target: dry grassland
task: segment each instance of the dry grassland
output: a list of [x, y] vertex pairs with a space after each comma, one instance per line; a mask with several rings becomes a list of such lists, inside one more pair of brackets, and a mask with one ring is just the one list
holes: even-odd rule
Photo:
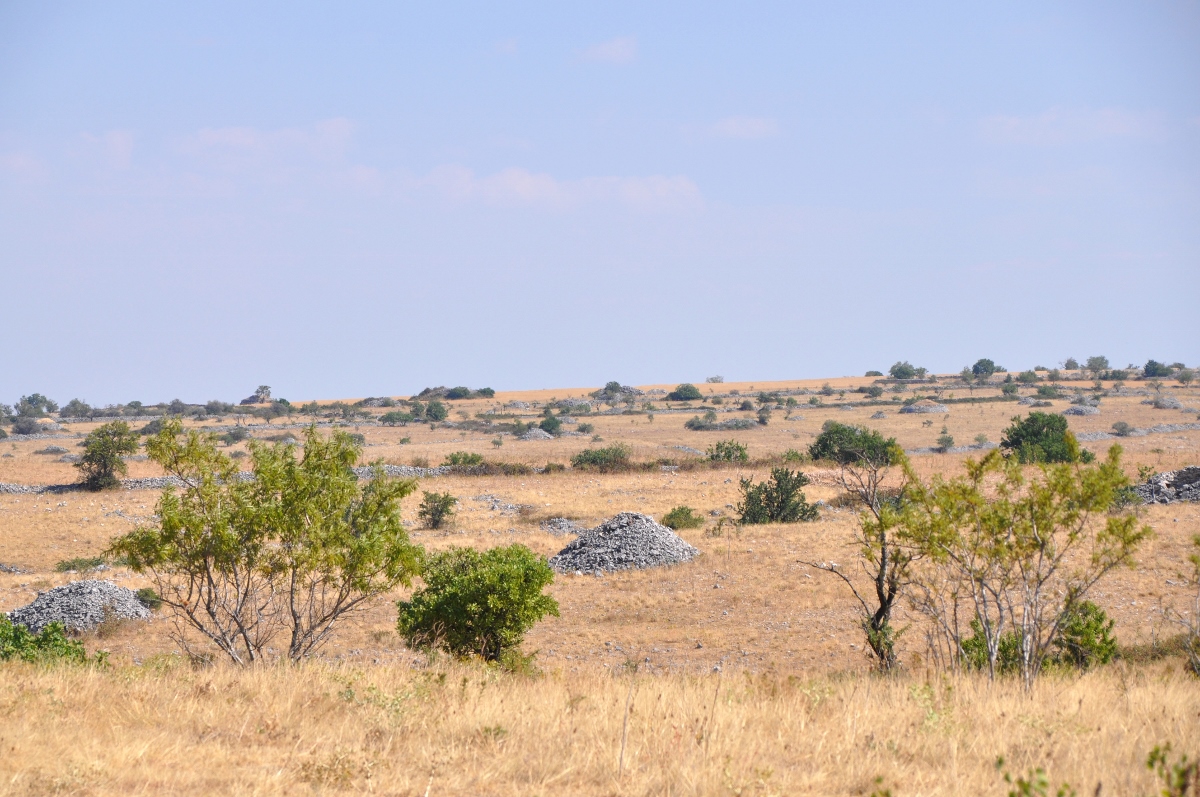
[[[688, 566], [604, 576], [561, 576], [551, 588], [563, 611], [526, 637], [546, 677], [534, 681], [441, 662], [404, 649], [394, 631], [396, 594], [348, 622], [311, 667], [238, 673], [221, 667], [197, 672], [176, 663], [168, 620], [109, 627], [84, 639], [89, 648], [110, 650], [114, 668], [105, 672], [1, 666], [0, 793], [276, 793], [297, 788], [394, 794], [869, 794], [878, 775], [897, 794], [1003, 793], [992, 763], [1002, 753], [1017, 771], [1036, 764], [1089, 792], [1102, 780], [1105, 795], [1149, 792], [1142, 761], [1152, 745], [1171, 740], [1180, 749], [1200, 750], [1200, 685], [1179, 673], [1179, 662], [1116, 667], [1080, 678], [1046, 679], [1031, 698], [1019, 694], [1016, 684], [941, 679], [926, 672], [920, 625], [914, 616], [899, 646], [908, 674], [888, 681], [871, 676], [852, 604], [840, 583], [798, 561], [852, 561], [853, 511], [826, 509], [817, 523], [755, 527], [713, 538], [713, 526], [680, 534], [704, 553]], [[549, 556], [567, 542], [538, 529], [545, 517], [566, 516], [591, 524], [624, 509], [660, 516], [678, 504], [730, 515], [740, 476], [764, 477], [766, 468], [731, 467], [675, 472], [445, 477], [425, 480], [422, 489], [449, 490], [461, 500], [453, 528], [435, 532], [416, 528], [417, 493], [403, 506], [414, 540], [426, 546], [524, 544]], [[933, 445], [943, 423], [961, 444], [982, 433], [995, 442], [1011, 417], [1028, 409], [1009, 403], [952, 405], [949, 415], [899, 415], [870, 421], [871, 408], [797, 407], [789, 420], [777, 411], [769, 425], [742, 432], [688, 432], [683, 421], [708, 407], [698, 403], [686, 414], [582, 416], [607, 443], [627, 442], [638, 460], [688, 458], [677, 445], [703, 450], [718, 439], [739, 439], [755, 458], [808, 447], [826, 419], [869, 424], [910, 448]], [[54, 572], [55, 562], [99, 553], [113, 537], [154, 512], [157, 492], [120, 491], [100, 494], [0, 495], [0, 562], [29, 572], [0, 575], [0, 611], [26, 604], [38, 590], [84, 576]], [[1200, 507], [1189, 504], [1140, 509], [1157, 536], [1140, 552], [1138, 568], [1113, 574], [1092, 597], [1116, 619], [1122, 643], [1148, 643], [1172, 633], [1161, 612], [1185, 597], [1177, 582], [1191, 536], [1200, 533]], [[404, 464], [423, 458], [436, 465], [452, 450], [476, 451], [491, 459], [531, 464], [562, 463], [591, 443], [587, 436], [491, 445], [495, 433], [411, 424], [404, 428], [365, 426], [365, 459]], [[1200, 431], [1123, 438], [1129, 475], [1141, 464], [1165, 470], [1200, 461]], [[0, 442], [0, 482], [72, 482], [75, 469], [32, 452], [54, 441]], [[1194, 421], [1194, 416], [1149, 407], [1125, 396], [1104, 398], [1100, 415], [1069, 418], [1075, 431], [1104, 431], [1119, 419], [1138, 427]], [[453, 402], [451, 421], [514, 401], [540, 402], [585, 394], [579, 389], [500, 394], [490, 401]], [[959, 473], [964, 455], [915, 455], [922, 475]], [[616, 771], [622, 723], [633, 664], [638, 665], [623, 773]], [[828, 474], [804, 467], [814, 479], [808, 498], [831, 500], [838, 494]], [[822, 381], [718, 386], [747, 393], [822, 385]], [[140, 578], [119, 568], [102, 576], [136, 589]], [[130, 463], [130, 476], [159, 475], [153, 463]], [[522, 507], [519, 512], [493, 511], [484, 495]], [[1186, 405], [1200, 405], [1198, 391], [1173, 390]], [[828, 379], [835, 389], [870, 382]], [[1099, 454], [1110, 442], [1085, 444]]]

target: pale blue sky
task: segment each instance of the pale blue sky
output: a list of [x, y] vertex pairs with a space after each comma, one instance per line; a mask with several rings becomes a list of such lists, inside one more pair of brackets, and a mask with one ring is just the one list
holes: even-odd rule
[[0, 402], [34, 391], [92, 402], [239, 399], [262, 382], [293, 398], [408, 394], [434, 384], [529, 388], [701, 380], [708, 375], [757, 380], [858, 374], [902, 359], [947, 372], [986, 356], [1015, 369], [1103, 353], [1116, 363], [1200, 359], [1200, 8], [1197, 2], [943, 4], [823, 3], [405, 4], [0, 2], [0, 329], [5, 339]]

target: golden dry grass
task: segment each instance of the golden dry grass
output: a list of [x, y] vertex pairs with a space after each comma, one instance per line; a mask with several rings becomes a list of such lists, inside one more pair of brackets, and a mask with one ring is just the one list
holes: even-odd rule
[[1044, 678], [1029, 696], [1012, 680], [989, 685], [983, 678], [863, 677], [788, 679], [774, 675], [698, 677], [551, 673], [535, 681], [468, 666], [443, 665], [424, 670], [324, 666], [238, 671], [225, 667], [196, 671], [161, 661], [160, 666], [107, 671], [10, 665], [0, 669], [0, 794], [219, 794], [366, 793], [400, 795], [864, 795], [883, 785], [895, 795], [1005, 794], [994, 763], [1001, 754], [1014, 774], [1043, 766], [1056, 785], [1067, 780], [1085, 794], [1149, 794], [1153, 783], [1143, 764], [1149, 749], [1168, 740], [1179, 750], [1200, 748], [1200, 692], [1194, 680], [1163, 668], [1134, 670], [1121, 666], [1071, 679]]
[[[406, 794], [432, 794], [869, 794], [877, 775], [897, 794], [1002, 793], [991, 762], [1003, 753], [1017, 770], [1038, 764], [1089, 792], [1103, 779], [1105, 794], [1149, 792], [1142, 760], [1160, 740], [1195, 750], [1200, 746], [1200, 686], [1164, 665], [1112, 668], [1079, 679], [1046, 679], [1030, 699], [1008, 682], [989, 687], [975, 678], [947, 681], [925, 674], [918, 617], [899, 645], [909, 675], [891, 681], [871, 677], [852, 603], [840, 582], [801, 566], [799, 560], [852, 561], [853, 511], [826, 509], [817, 523], [744, 528], [740, 534], [712, 537], [713, 511], [729, 515], [740, 476], [764, 477], [766, 468], [732, 467], [674, 472], [441, 477], [420, 485], [459, 496], [459, 514], [449, 530], [416, 529], [417, 494], [403, 505], [415, 541], [430, 547], [521, 543], [551, 555], [567, 542], [538, 529], [541, 519], [566, 515], [591, 524], [625, 509], [660, 516], [683, 503], [711, 517], [708, 527], [681, 533], [704, 554], [686, 566], [597, 577], [564, 575], [550, 588], [563, 610], [531, 631], [525, 645], [548, 675], [536, 682], [440, 663], [403, 648], [394, 630], [396, 592], [344, 624], [318, 661], [298, 671], [163, 668], [177, 650], [165, 618], [108, 628], [83, 639], [90, 650], [108, 649], [115, 667], [109, 672], [0, 667], [5, 722], [0, 734], [0, 793], [271, 793], [296, 789]], [[909, 448], [933, 445], [943, 423], [961, 444], [982, 433], [995, 441], [1020, 408], [1008, 402], [952, 406], [950, 415], [869, 417], [877, 408], [797, 407], [789, 420], [777, 411], [770, 425], [742, 432], [691, 432], [682, 424], [708, 407], [698, 403], [686, 413], [591, 416], [603, 443], [627, 442], [638, 460], [688, 457], [678, 445], [702, 450], [718, 439], [737, 438], [758, 458], [808, 446], [826, 419], [870, 424]], [[28, 572], [0, 575], [0, 611], [28, 603], [39, 590], [85, 576], [53, 572], [57, 561], [98, 554], [112, 539], [155, 511], [155, 491], [120, 491], [100, 494], [0, 495], [0, 561]], [[1138, 568], [1114, 574], [1091, 596], [1115, 618], [1121, 642], [1148, 642], [1173, 632], [1161, 611], [1185, 597], [1177, 578], [1192, 536], [1200, 532], [1200, 506], [1174, 505], [1139, 509], [1157, 535], [1140, 551]], [[491, 445], [494, 433], [413, 424], [396, 428], [364, 426], [365, 460], [440, 463], [451, 450], [477, 451], [488, 458], [536, 465], [563, 461], [592, 443], [587, 436]], [[61, 483], [75, 479], [73, 467], [33, 451], [70, 440], [1, 442], [0, 482]], [[1145, 465], [1164, 470], [1198, 462], [1200, 431], [1123, 439], [1128, 474]], [[1105, 398], [1101, 415], [1069, 418], [1075, 431], [1103, 431], [1119, 419], [1140, 427], [1195, 420], [1191, 415], [1143, 406], [1140, 395]], [[514, 393], [452, 405], [452, 421], [513, 401], [539, 402], [587, 393], [579, 389]], [[615, 771], [629, 664], [639, 666], [625, 775]], [[959, 473], [965, 455], [923, 454], [912, 459], [922, 475]], [[829, 475], [808, 466], [810, 501], [838, 496]], [[818, 381], [721, 385], [745, 393], [822, 385]], [[144, 582], [120, 567], [101, 576], [135, 588]], [[518, 514], [492, 511], [483, 494], [523, 507]], [[153, 463], [130, 463], [130, 476], [159, 475]], [[1189, 406], [1200, 404], [1200, 391], [1171, 388]], [[827, 380], [847, 389], [872, 380]], [[69, 433], [87, 433], [92, 424], [71, 424]], [[1099, 454], [1109, 442], [1086, 444]]]

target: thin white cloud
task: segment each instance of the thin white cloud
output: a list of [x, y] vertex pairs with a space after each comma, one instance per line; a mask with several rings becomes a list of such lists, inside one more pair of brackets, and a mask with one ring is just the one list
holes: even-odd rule
[[1120, 108], [1086, 109], [1072, 109], [1057, 107], [1033, 116], [992, 115], [982, 120], [981, 129], [985, 139], [998, 143], [1037, 146], [1052, 146], [1098, 140], [1126, 138], [1157, 139], [1165, 135], [1166, 129], [1160, 114], [1149, 112], [1132, 111]]
[[349, 145], [354, 129], [354, 123], [344, 118], [332, 118], [304, 128], [285, 128], [270, 130], [246, 127], [203, 128], [181, 141], [180, 150], [187, 154], [206, 159], [245, 161], [269, 161], [298, 157], [303, 158], [340, 159]]
[[688, 177], [655, 175], [636, 177], [592, 177], [573, 180], [561, 180], [551, 175], [515, 167], [504, 169], [491, 175], [477, 176], [471, 169], [458, 165], [447, 165], [435, 169], [426, 176], [415, 181], [416, 186], [430, 188], [448, 199], [463, 202], [474, 201], [501, 207], [537, 206], [549, 208], [565, 209], [588, 203], [612, 202], [645, 211], [679, 210], [699, 206], [703, 201], [698, 187]]
[[626, 64], [635, 60], [637, 55], [637, 41], [635, 36], [628, 36], [614, 38], [587, 48], [582, 55], [583, 60], [621, 64]]
[[112, 130], [98, 136], [85, 132], [82, 137], [86, 147], [99, 155], [110, 169], [117, 170], [128, 170], [132, 164], [134, 141], [133, 132], [125, 130]]
[[731, 116], [720, 120], [711, 129], [712, 134], [718, 137], [736, 139], [760, 139], [772, 137], [778, 135], [780, 131], [778, 123], [773, 119], [762, 117], [738, 116]]

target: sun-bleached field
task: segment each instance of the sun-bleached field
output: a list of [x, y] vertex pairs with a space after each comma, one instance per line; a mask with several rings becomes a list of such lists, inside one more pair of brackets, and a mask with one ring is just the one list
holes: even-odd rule
[[[1128, 662], [1079, 678], [1047, 678], [1029, 698], [1013, 682], [990, 685], [972, 676], [947, 681], [927, 670], [918, 619], [901, 613], [912, 629], [899, 640], [905, 672], [892, 680], [871, 676], [854, 607], [843, 585], [800, 561], [853, 561], [854, 511], [826, 506], [815, 523], [713, 529], [737, 501], [740, 477], [765, 478], [771, 458], [808, 447], [826, 420], [867, 424], [912, 450], [933, 447], [944, 426], [959, 445], [999, 438], [1012, 417], [1030, 410], [1011, 401], [951, 405], [948, 415], [899, 414], [899, 399], [933, 391], [884, 393], [879, 406], [837, 407], [866, 397], [850, 391], [875, 380], [848, 378], [800, 382], [699, 385], [727, 397], [723, 403], [669, 404], [655, 394], [653, 413], [578, 415], [594, 433], [524, 442], [487, 428], [487, 419], [537, 421], [546, 402], [587, 395], [586, 388], [520, 392], [449, 403], [451, 424], [347, 425], [365, 438], [364, 461], [439, 465], [450, 451], [478, 452], [489, 460], [532, 465], [565, 464], [583, 448], [626, 442], [635, 461], [684, 461], [685, 467], [610, 474], [571, 471], [515, 476], [450, 475], [422, 480], [421, 489], [453, 492], [460, 503], [450, 529], [426, 531], [415, 523], [419, 492], [404, 503], [412, 539], [428, 547], [521, 543], [550, 556], [568, 541], [538, 527], [548, 517], [569, 517], [590, 525], [623, 510], [661, 515], [686, 503], [710, 518], [705, 528], [680, 532], [703, 556], [676, 568], [595, 576], [561, 575], [550, 588], [562, 612], [540, 624], [525, 639], [545, 676], [534, 680], [428, 658], [404, 648], [394, 630], [398, 592], [346, 623], [311, 666], [244, 673], [221, 667], [193, 671], [178, 659], [167, 619], [113, 625], [84, 638], [90, 650], [109, 650], [112, 669], [102, 672], [0, 666], [7, 720], [0, 734], [0, 793], [274, 793], [297, 788], [391, 794], [866, 794], [882, 786], [900, 794], [1003, 793], [993, 762], [1004, 754], [1015, 771], [1038, 765], [1089, 793], [1102, 781], [1105, 794], [1149, 792], [1144, 758], [1152, 745], [1171, 740], [1180, 750], [1200, 748], [1200, 683], [1182, 674], [1179, 659], [1136, 665]], [[113, 538], [154, 513], [155, 490], [0, 496], [0, 562], [24, 571], [0, 574], [0, 612], [27, 604], [39, 590], [88, 575], [55, 572], [58, 561], [97, 555]], [[1120, 642], [1150, 646], [1174, 633], [1161, 610], [1186, 598], [1177, 576], [1200, 525], [1200, 506], [1177, 504], [1138, 510], [1157, 533], [1138, 555], [1138, 568], [1111, 575], [1091, 597], [1113, 616]], [[724, 432], [687, 430], [685, 420], [765, 391], [819, 389], [827, 382], [834, 394], [774, 412], [767, 426]], [[1119, 441], [1131, 478], [1141, 465], [1164, 471], [1200, 461], [1200, 430], [1184, 430], [1084, 443], [1098, 454]], [[1118, 420], [1139, 428], [1196, 422], [1196, 414], [1146, 406], [1146, 382], [1102, 399], [1100, 415], [1068, 418], [1075, 433], [1108, 432]], [[33, 451], [70, 440], [0, 441], [0, 482], [50, 484], [74, 481], [74, 467]], [[722, 439], [737, 439], [760, 464], [688, 469], [685, 462]], [[968, 454], [913, 453], [918, 473], [955, 475]], [[807, 464], [809, 500], [834, 501], [839, 493], [831, 473]], [[254, 436], [293, 432], [308, 419], [247, 420]], [[1000, 390], [945, 384], [940, 398], [996, 397]], [[145, 582], [120, 566], [100, 576], [134, 588]], [[1200, 406], [1200, 390], [1163, 386], [1185, 406]], [[130, 462], [130, 477], [161, 475], [153, 462]], [[627, 698], [631, 702], [623, 768], [618, 755]], [[87, 433], [95, 424], [71, 423], [68, 434]], [[739, 410], [718, 418], [755, 417]]]

